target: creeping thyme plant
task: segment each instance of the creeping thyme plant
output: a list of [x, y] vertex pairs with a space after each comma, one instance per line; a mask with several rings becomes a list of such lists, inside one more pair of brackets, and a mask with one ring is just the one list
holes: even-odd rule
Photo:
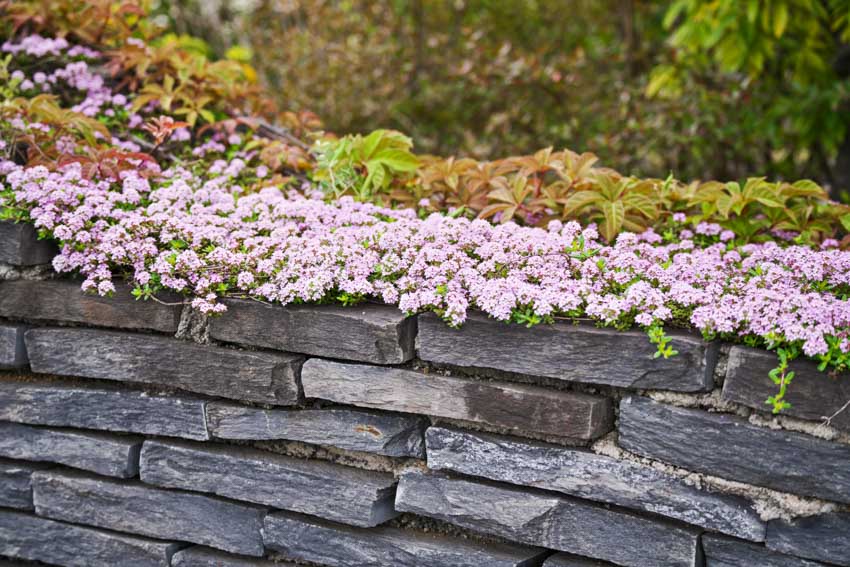
[[320, 132], [314, 115], [277, 111], [269, 106], [245, 62], [209, 60], [186, 47], [190, 40], [160, 34], [137, 3], [89, 2], [84, 10], [67, 9], [73, 2], [14, 3], [0, 30], [6, 36], [0, 47], [0, 219], [29, 222], [62, 246], [53, 268], [83, 275], [83, 289], [103, 295], [114, 293], [116, 276], [130, 281], [138, 298], [152, 298], [165, 289], [188, 295], [194, 307], [211, 315], [225, 310], [221, 297], [242, 297], [277, 303], [384, 301], [408, 313], [435, 311], [450, 325], [460, 326], [473, 308], [499, 320], [528, 325], [584, 319], [620, 329], [642, 327], [662, 358], [676, 355], [665, 327], [697, 329], [707, 339], [720, 339], [776, 350], [779, 365], [768, 377], [779, 389], [767, 402], [776, 412], [789, 406], [784, 397], [793, 376], [787, 365], [800, 354], [816, 360], [825, 372], [841, 372], [850, 365], [850, 266], [848, 209], [827, 200], [822, 189], [811, 182], [773, 183], [757, 178], [738, 183], [699, 183], [631, 178], [594, 165], [593, 155], [544, 150], [534, 155], [489, 162], [414, 156], [409, 138], [386, 130], [338, 139]]

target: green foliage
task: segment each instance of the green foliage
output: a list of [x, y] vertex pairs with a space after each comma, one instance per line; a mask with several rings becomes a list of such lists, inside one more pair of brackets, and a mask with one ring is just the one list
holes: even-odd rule
[[850, 3], [846, 0], [677, 0], [669, 8], [662, 24], [672, 32], [669, 42], [676, 50], [674, 57], [656, 66], [647, 87], [648, 95], [680, 100], [694, 85], [707, 96], [729, 97], [730, 86], [749, 96], [743, 100], [753, 113], [748, 126], [758, 132], [767, 150], [774, 153], [777, 169], [788, 169], [778, 162], [790, 158], [794, 164], [818, 167], [820, 179], [841, 185], [840, 190], [850, 190], [850, 166], [847, 156], [840, 154], [834, 163], [827, 163], [848, 141], [849, 118], [846, 110], [850, 97], [847, 41], [850, 37]]
[[596, 223], [602, 236], [610, 242], [622, 231], [640, 232], [652, 228], [664, 235], [674, 213], [681, 213], [694, 227], [705, 220], [735, 233], [735, 244], [773, 240], [777, 231], [793, 234], [797, 243], [810, 244], [842, 236], [850, 225], [850, 207], [830, 201], [825, 190], [812, 181], [770, 182], [763, 178], [749, 178], [742, 183], [709, 181], [686, 184], [670, 176], [665, 179], [645, 179], [623, 175], [609, 168], [596, 167], [597, 157], [589, 153], [579, 154], [547, 148], [530, 155], [512, 157], [490, 162], [412, 155], [410, 139], [394, 131], [378, 130], [364, 137], [350, 135], [337, 140], [320, 142], [316, 146], [317, 165], [311, 176], [321, 184], [330, 199], [352, 194], [356, 199], [386, 205], [419, 208], [422, 214], [437, 211], [504, 222], [512, 221], [545, 227], [552, 219], [579, 221], [583, 224]]
[[657, 350], [654, 354], [654, 358], [662, 357], [667, 359], [678, 354], [678, 352], [669, 344], [672, 340], [672, 337], [667, 336], [661, 324], [654, 323], [645, 329], [651, 343], [657, 346]]
[[346, 195], [352, 195], [359, 200], [367, 201], [374, 200], [379, 195], [388, 191], [391, 185], [402, 183], [410, 179], [419, 166], [419, 160], [411, 151], [413, 144], [411, 139], [397, 131], [385, 130], [377, 130], [364, 137], [360, 135], [349, 135], [337, 140], [318, 142], [315, 147], [317, 162], [312, 178], [321, 184], [326, 194], [336, 198]]
[[796, 373], [788, 369], [790, 362], [799, 356], [799, 349], [793, 346], [781, 347], [777, 349], [778, 365], [769, 372], [769, 376], [774, 383], [779, 386], [779, 390], [775, 395], [768, 397], [765, 403], [772, 406], [772, 410], [774, 414], [778, 414], [783, 410], [791, 407], [791, 404], [784, 400], [788, 388]]

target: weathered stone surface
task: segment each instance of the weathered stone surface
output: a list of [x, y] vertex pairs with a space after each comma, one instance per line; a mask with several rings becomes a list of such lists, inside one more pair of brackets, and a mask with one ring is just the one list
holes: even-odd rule
[[593, 439], [611, 430], [613, 419], [611, 400], [602, 397], [579, 393], [558, 391], [523, 384], [501, 383], [424, 374], [416, 371], [339, 363], [318, 359], [310, 359], [305, 363], [302, 374], [305, 395], [352, 405], [458, 419], [579, 439]]
[[673, 524], [654, 520], [580, 500], [547, 493], [449, 478], [440, 474], [407, 473], [401, 476], [396, 501], [396, 509], [439, 519], [467, 528], [504, 537], [510, 540], [549, 548], [613, 562], [619, 565], [641, 567], [648, 565], [683, 566], [698, 566], [698, 531]]
[[367, 452], [400, 457], [424, 457], [424, 432], [429, 422], [425, 417], [404, 416], [341, 408], [306, 410], [268, 410], [228, 404], [210, 403], [207, 407], [210, 434], [220, 439], [259, 440], [286, 439], [321, 445], [327, 445], [349, 450]]
[[177, 330], [181, 312], [180, 297], [175, 295], [165, 295], [158, 298], [168, 304], [152, 301], [141, 301], [131, 297], [131, 286], [119, 284], [116, 292], [111, 298], [82, 292], [80, 282], [63, 280], [34, 281], [20, 280], [0, 282], [0, 316], [34, 320], [42, 320], [83, 323], [89, 326], [99, 326], [132, 329], [146, 329], [174, 334]]
[[7, 221], [0, 221], [0, 262], [17, 266], [29, 266], [50, 263], [58, 251], [56, 245], [51, 242], [38, 239], [37, 231], [32, 225]]
[[502, 436], [437, 427], [431, 427], [427, 432], [428, 468], [448, 470], [498, 481], [555, 491], [583, 498], [651, 512], [717, 531], [756, 541], [764, 541], [765, 525], [751, 503], [742, 498], [700, 490], [677, 478], [653, 468], [596, 454], [587, 450], [523, 441]]
[[4, 507], [24, 509], [32, 509], [33, 505], [32, 499], [31, 476], [34, 471], [43, 469], [47, 465], [4, 459], [0, 459], [0, 507]]
[[543, 564], [543, 567], [604, 567], [611, 566], [612, 564], [605, 562], [564, 553], [558, 553], [548, 558]]
[[718, 345], [706, 343], [696, 335], [672, 332], [672, 345], [680, 354], [668, 359], [653, 359], [655, 347], [650, 344], [644, 332], [623, 332], [586, 325], [561, 324], [536, 326], [530, 329], [523, 326], [501, 323], [480, 313], [471, 313], [460, 329], [451, 329], [434, 314], [426, 314], [419, 317], [418, 348], [420, 358], [427, 361], [467, 368], [487, 369], [554, 378], [566, 381], [608, 385], [627, 388], [656, 389], [683, 391], [706, 391], [714, 384], [712, 376]]
[[58, 463], [104, 475], [125, 478], [135, 476], [138, 471], [138, 458], [142, 442], [140, 438], [114, 436], [106, 434], [59, 429], [49, 429], [13, 423], [0, 422], [0, 456], [15, 459]]
[[41, 425], [61, 426], [177, 437], [199, 440], [208, 440], [205, 414], [206, 401], [199, 398], [155, 395], [144, 392], [97, 387], [85, 387], [61, 381], [30, 381], [26, 382], [0, 382], [0, 420]]
[[288, 513], [275, 513], [266, 517], [263, 534], [266, 547], [283, 552], [288, 557], [334, 567], [527, 567], [538, 565], [547, 552], [541, 549], [505, 544], [485, 544], [439, 535], [431, 535], [392, 528], [363, 529], [337, 525]]
[[296, 567], [291, 563], [282, 563], [224, 553], [213, 549], [201, 546], [193, 546], [174, 553], [171, 563], [171, 567]]
[[706, 567], [740, 567], [744, 566], [773, 567], [821, 567], [822, 564], [773, 552], [760, 545], [729, 538], [707, 535], [702, 535], [702, 541], [706, 563]]
[[210, 336], [218, 340], [318, 356], [367, 362], [375, 364], [398, 364], [409, 360], [414, 356], [415, 318], [406, 318], [396, 306], [369, 304], [346, 307], [335, 305], [288, 306], [270, 305], [248, 300], [226, 300], [227, 311], [210, 322]]
[[392, 474], [360, 470], [319, 460], [310, 461], [253, 450], [224, 446], [146, 441], [141, 454], [141, 478], [144, 482], [167, 487], [208, 492], [236, 499], [309, 514], [359, 526], [375, 526], [397, 515], [393, 507], [396, 483]]
[[766, 547], [776, 551], [815, 560], [822, 561], [844, 566], [850, 566], [850, 513], [846, 512], [840, 513], [836, 512], [815, 516], [799, 518], [792, 521], [774, 520], [768, 524]]
[[[825, 441], [800, 433], [767, 429], [752, 425], [739, 417], [665, 405], [639, 396], [622, 400], [620, 407], [619, 444], [627, 450], [695, 471], [806, 496], [812, 496], [850, 503], [850, 446]], [[793, 455], [793, 458], [777, 458], [777, 455]]]
[[0, 510], [0, 555], [70, 567], [149, 567], [158, 565], [168, 567], [171, 555], [182, 546], [174, 543], [124, 535], [96, 529], [68, 524], [22, 513]]
[[[850, 400], [850, 375], [846, 374], [834, 378], [818, 370], [816, 364], [809, 360], [798, 359], [790, 363], [790, 369], [794, 371], [793, 387], [789, 388], [785, 398], [791, 404], [789, 408], [783, 410], [782, 414], [801, 418], [821, 421], [837, 413], [831, 422], [834, 427], [850, 431], [850, 408], [840, 411]], [[776, 354], [761, 350], [740, 346], [733, 346], [730, 350], [722, 396], [726, 400], [737, 402], [761, 411], [769, 411], [771, 407], [765, 401], [770, 396], [776, 394], [778, 388], [769, 377], [769, 373], [777, 364]]]
[[118, 482], [76, 473], [41, 471], [32, 475], [35, 508], [38, 515], [69, 522], [84, 524], [162, 539], [176, 539], [204, 545], [243, 555], [263, 556], [261, 530], [265, 509], [255, 506], [203, 495], [148, 487], [136, 482]]
[[28, 363], [24, 340], [25, 326], [21, 325], [0, 324], [0, 369], [8, 369], [25, 367]]
[[195, 392], [236, 399], [275, 404], [293, 404], [299, 400], [298, 375], [302, 359], [291, 355], [241, 351], [218, 347], [200, 345], [169, 338], [130, 333], [73, 328], [53, 328], [28, 330], [25, 339], [33, 372], [143, 383], [160, 384]]

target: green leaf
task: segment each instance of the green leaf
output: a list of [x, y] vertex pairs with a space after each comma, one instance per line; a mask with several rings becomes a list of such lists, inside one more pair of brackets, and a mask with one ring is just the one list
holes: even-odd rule
[[385, 135], [386, 130], [375, 130], [365, 137], [362, 142], [360, 156], [365, 161], [369, 161], [377, 149]]
[[246, 63], [250, 62], [253, 56], [253, 53], [250, 47], [239, 45], [234, 45], [225, 51], [225, 58], [235, 61]]
[[625, 209], [623, 203], [619, 202], [604, 202], [601, 206], [601, 210], [604, 216], [603, 222], [600, 228], [602, 235], [607, 241], [611, 242], [621, 230], [625, 215]]
[[408, 151], [396, 149], [386, 149], [378, 151], [367, 164], [367, 168], [371, 162], [380, 163], [397, 172], [413, 172], [419, 167], [420, 163], [417, 157]]
[[590, 190], [582, 190], [574, 193], [563, 201], [563, 215], [567, 217], [579, 212], [586, 207], [592, 204], [599, 202], [602, 198], [596, 191]]
[[778, 38], [782, 36], [787, 26], [789, 16], [788, 7], [783, 1], [782, 3], [774, 4], [773, 23], [773, 30], [774, 36]]

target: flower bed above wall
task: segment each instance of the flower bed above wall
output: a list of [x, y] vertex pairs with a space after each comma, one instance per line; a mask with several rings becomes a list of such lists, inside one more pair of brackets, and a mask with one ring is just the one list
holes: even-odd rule
[[[20, 6], [14, 20], [4, 21], [3, 104], [0, 113], [4, 160], [0, 164], [0, 218], [28, 223], [61, 248], [52, 265], [59, 272], [81, 273], [85, 290], [105, 296], [115, 293], [115, 277], [128, 282], [136, 297], [150, 299], [164, 293], [184, 294], [202, 314], [222, 314], [234, 298], [279, 304], [383, 302], [406, 314], [433, 312], [452, 327], [489, 318], [528, 325], [570, 322], [644, 331], [666, 365], [689, 365], [692, 344], [676, 338], [678, 330], [775, 352], [775, 365], [763, 368], [775, 391], [764, 396], [774, 411], [788, 410], [787, 390], [797, 373], [790, 368], [794, 358], [807, 357], [831, 374], [845, 370], [850, 360], [850, 254], [842, 237], [850, 223], [847, 208], [824, 199], [822, 190], [809, 181], [684, 184], [674, 180], [637, 180], [594, 166], [592, 157], [553, 151], [492, 163], [420, 160], [410, 153], [410, 141], [394, 132], [319, 141], [312, 152], [308, 144], [318, 137], [290, 114], [269, 113], [247, 70], [235, 61], [210, 62], [160, 33], [135, 10], [104, 20], [75, 19], [74, 11], [40, 14], [36, 5]], [[525, 356], [519, 341], [479, 352], [475, 366], [487, 366], [485, 351]], [[686, 372], [674, 389], [696, 390], [704, 378]], [[264, 127], [259, 117], [282, 119], [292, 131]], [[652, 383], [652, 376], [622, 374], [617, 380]], [[354, 197], [396, 206], [402, 209], [356, 201]], [[3, 230], [33, 231], [26, 224]], [[7, 251], [8, 258], [36, 252]]]

